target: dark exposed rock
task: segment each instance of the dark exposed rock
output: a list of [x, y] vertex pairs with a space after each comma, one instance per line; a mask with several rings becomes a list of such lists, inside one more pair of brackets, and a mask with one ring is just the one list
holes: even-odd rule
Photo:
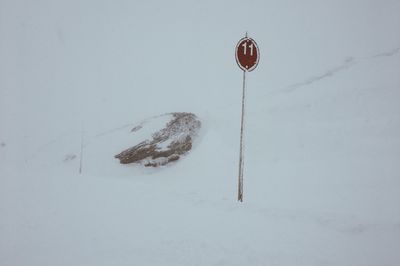
[[[194, 138], [196, 137], [201, 126], [201, 123], [195, 115], [191, 113], [170, 113], [172, 114], [165, 114], [171, 116], [171, 120], [167, 123], [165, 127], [158, 131], [152, 134], [151, 139], [147, 139], [132, 147], [123, 151], [114, 157], [119, 159], [121, 164], [138, 163], [142, 164], [147, 167], [151, 166], [154, 167], [165, 165], [171, 162], [179, 160], [180, 157], [191, 150]], [[132, 129], [131, 132], [135, 132], [141, 129], [144, 125], [140, 124]]]
[[71, 161], [75, 159], [76, 159], [76, 155], [74, 154], [66, 154], [63, 161], [66, 162]]

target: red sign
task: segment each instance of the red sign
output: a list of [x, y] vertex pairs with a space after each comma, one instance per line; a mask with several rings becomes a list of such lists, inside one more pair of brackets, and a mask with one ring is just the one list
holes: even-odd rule
[[259, 59], [259, 51], [258, 47], [256, 43], [253, 39], [246, 37], [239, 41], [236, 47], [236, 59], [237, 63], [242, 70], [249, 72], [253, 70], [257, 67]]

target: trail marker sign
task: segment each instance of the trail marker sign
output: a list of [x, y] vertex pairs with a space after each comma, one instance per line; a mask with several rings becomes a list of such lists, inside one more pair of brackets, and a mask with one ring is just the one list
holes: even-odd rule
[[253, 70], [257, 67], [259, 59], [259, 51], [258, 47], [256, 43], [253, 39], [247, 37], [246, 33], [246, 37], [242, 38], [238, 43], [236, 47], [236, 59], [237, 63], [242, 70], [249, 72]]
[[257, 67], [259, 61], [260, 55], [259, 49], [255, 41], [247, 36], [247, 31], [245, 37], [240, 40], [236, 46], [235, 53], [237, 65], [243, 70], [242, 104], [241, 123], [240, 140], [240, 148], [239, 163], [238, 186], [238, 201], [243, 202], [243, 183], [244, 161], [244, 130], [245, 122], [244, 124], [245, 112], [245, 103], [246, 81], [246, 72], [249, 72], [253, 70]]

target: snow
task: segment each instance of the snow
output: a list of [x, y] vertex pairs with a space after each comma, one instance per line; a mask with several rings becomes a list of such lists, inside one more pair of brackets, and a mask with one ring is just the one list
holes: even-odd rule
[[[50, 1], [0, 0], [0, 266], [55, 265], [97, 266], [106, 265], [278, 265], [397, 266], [400, 262], [400, 108], [398, 103], [400, 84], [400, 1], [343, 1], [176, 1]], [[120, 165], [113, 156], [141, 135], [159, 128], [163, 121], [131, 133], [137, 121], [169, 112], [193, 112], [201, 119], [203, 131], [193, 150], [176, 164], [158, 169], [148, 169], [131, 165]], [[242, 74], [235, 61], [234, 48], [246, 31], [258, 44], [261, 56], [258, 67], [246, 76], [247, 84], [244, 187], [244, 203], [236, 202], [238, 165]], [[83, 135], [83, 173], [78, 174], [82, 131]]]

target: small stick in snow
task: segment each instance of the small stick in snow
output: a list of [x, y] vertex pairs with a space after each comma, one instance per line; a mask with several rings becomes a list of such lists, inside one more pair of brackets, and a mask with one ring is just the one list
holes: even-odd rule
[[83, 157], [83, 142], [84, 132], [82, 127], [81, 135], [81, 139], [80, 154], [80, 158], [79, 173], [80, 174], [82, 173], [82, 169]]

